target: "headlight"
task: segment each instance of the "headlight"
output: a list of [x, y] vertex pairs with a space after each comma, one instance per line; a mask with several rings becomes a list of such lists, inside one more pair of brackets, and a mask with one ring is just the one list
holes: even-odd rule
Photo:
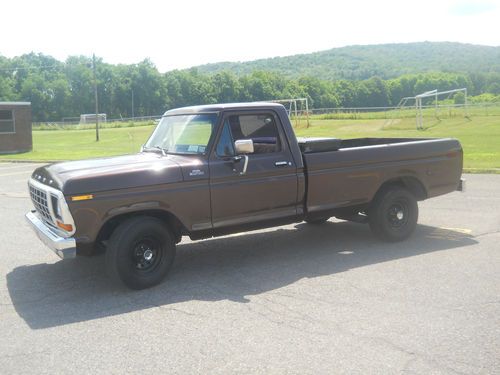
[[53, 195], [51, 195], [52, 204], [53, 212], [57, 219], [62, 219], [61, 210], [59, 202], [57, 196]]
[[63, 222], [62, 214], [61, 209], [61, 204], [62, 204], [59, 200], [57, 196], [51, 194], [52, 207], [54, 215], [56, 218], [56, 225], [67, 232], [71, 232], [73, 231], [73, 227], [71, 224], [67, 224]]

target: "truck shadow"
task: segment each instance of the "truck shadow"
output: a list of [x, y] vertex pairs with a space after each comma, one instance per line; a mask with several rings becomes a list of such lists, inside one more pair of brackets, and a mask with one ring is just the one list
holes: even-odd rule
[[167, 280], [159, 286], [139, 292], [130, 291], [116, 285], [111, 285], [105, 276], [104, 257], [85, 258], [68, 261], [19, 267], [7, 274], [7, 285], [15, 310], [32, 329], [41, 329], [112, 316], [154, 307], [173, 308], [174, 304], [192, 300], [209, 301], [230, 300], [243, 303], [248, 302], [248, 296], [256, 295], [284, 287], [304, 278], [312, 278], [340, 273], [355, 268], [440, 251], [473, 245], [478, 243], [472, 236], [461, 232], [420, 225], [413, 237], [405, 242], [394, 244], [383, 243], [375, 240], [366, 226], [346, 222], [328, 223], [318, 226], [297, 223], [294, 228], [284, 227], [264, 232], [255, 232], [198, 242], [180, 243], [176, 261]]

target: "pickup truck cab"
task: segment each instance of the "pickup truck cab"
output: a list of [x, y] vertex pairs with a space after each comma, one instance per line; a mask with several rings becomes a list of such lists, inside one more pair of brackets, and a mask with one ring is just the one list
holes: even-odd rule
[[411, 235], [417, 225], [418, 211], [417, 201], [462, 189], [462, 147], [456, 139], [363, 138], [342, 140], [333, 138], [297, 139], [284, 106], [272, 103], [242, 103], [187, 107], [167, 111], [139, 154], [107, 158], [58, 163], [35, 169], [28, 183], [35, 210], [27, 213], [26, 218], [42, 241], [62, 258], [96, 254], [104, 251], [109, 274], [131, 288], [140, 289], [160, 283], [166, 275], [174, 260], [176, 244], [186, 235], [195, 240], [255, 229], [304, 221], [317, 225], [333, 217], [369, 224], [376, 236], [389, 241], [401, 241]]

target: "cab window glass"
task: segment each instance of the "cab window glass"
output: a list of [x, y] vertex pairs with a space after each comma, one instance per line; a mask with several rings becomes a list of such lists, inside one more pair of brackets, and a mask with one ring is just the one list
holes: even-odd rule
[[234, 141], [244, 139], [251, 139], [254, 144], [254, 154], [270, 153], [281, 151], [281, 144], [277, 125], [274, 117], [270, 114], [252, 114], [250, 115], [235, 115], [229, 116], [228, 120], [230, 127], [230, 131]]

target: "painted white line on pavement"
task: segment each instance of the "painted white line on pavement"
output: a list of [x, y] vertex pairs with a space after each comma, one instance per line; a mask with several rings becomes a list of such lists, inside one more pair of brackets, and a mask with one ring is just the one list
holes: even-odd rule
[[33, 168], [37, 166], [37, 164], [32, 164], [14, 163], [0, 163], [0, 169], [1, 171], [6, 170], [24, 168], [30, 168], [35, 169]]
[[23, 171], [3, 174], [0, 174], [0, 177], [3, 177], [15, 175], [25, 174], [32, 175], [30, 174], [34, 171], [30, 170], [26, 170], [28, 171]]

